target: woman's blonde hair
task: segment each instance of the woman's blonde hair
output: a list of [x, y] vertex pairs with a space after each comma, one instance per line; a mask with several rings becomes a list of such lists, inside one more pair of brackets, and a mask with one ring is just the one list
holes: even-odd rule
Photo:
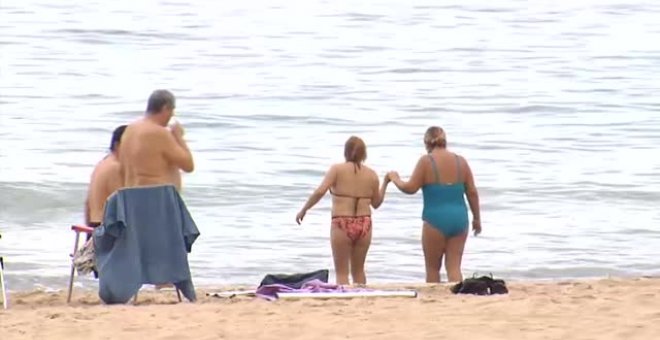
[[437, 126], [430, 126], [426, 131], [424, 138], [424, 143], [429, 151], [435, 147], [446, 148], [447, 144], [446, 134], [442, 128]]

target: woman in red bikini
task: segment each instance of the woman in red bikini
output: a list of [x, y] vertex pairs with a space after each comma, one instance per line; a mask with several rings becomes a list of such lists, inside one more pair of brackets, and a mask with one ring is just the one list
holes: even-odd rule
[[375, 171], [363, 164], [367, 157], [365, 142], [358, 137], [352, 136], [345, 143], [344, 154], [345, 162], [332, 165], [326, 174], [321, 184], [311, 195], [296, 217], [296, 223], [301, 223], [307, 211], [311, 208], [330, 190], [333, 197], [332, 205], [331, 242], [337, 284], [344, 285], [349, 284], [349, 270], [353, 279], [353, 284], [366, 284], [364, 265], [371, 240], [372, 231], [371, 208], [377, 209], [382, 203], [387, 185], [389, 181], [384, 181], [379, 190], [379, 179]]

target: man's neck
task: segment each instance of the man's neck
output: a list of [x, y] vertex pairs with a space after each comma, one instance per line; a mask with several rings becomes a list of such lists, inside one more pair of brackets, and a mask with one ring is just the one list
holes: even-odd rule
[[161, 117], [160, 116], [147, 113], [146, 112], [144, 119], [144, 120], [164, 127], [168, 125], [167, 124], [163, 124]]

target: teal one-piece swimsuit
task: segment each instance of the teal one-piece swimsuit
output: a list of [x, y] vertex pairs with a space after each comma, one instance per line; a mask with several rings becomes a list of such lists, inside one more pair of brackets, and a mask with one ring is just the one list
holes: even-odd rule
[[459, 157], [455, 154], [457, 170], [457, 182], [453, 184], [445, 184], [440, 182], [439, 169], [433, 157], [429, 155], [430, 160], [433, 168], [435, 179], [434, 183], [424, 185], [422, 188], [423, 196], [423, 206], [422, 219], [441, 232], [446, 237], [452, 237], [457, 236], [465, 232], [468, 227], [468, 215], [467, 206], [465, 200], [465, 183], [461, 181]]

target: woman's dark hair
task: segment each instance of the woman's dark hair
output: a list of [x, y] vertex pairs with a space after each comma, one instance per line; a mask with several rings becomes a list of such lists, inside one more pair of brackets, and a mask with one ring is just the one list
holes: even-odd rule
[[352, 136], [346, 141], [344, 151], [344, 156], [346, 161], [354, 163], [356, 167], [356, 170], [361, 167], [361, 163], [365, 161], [367, 157], [366, 148], [364, 141], [360, 138], [356, 136]]

